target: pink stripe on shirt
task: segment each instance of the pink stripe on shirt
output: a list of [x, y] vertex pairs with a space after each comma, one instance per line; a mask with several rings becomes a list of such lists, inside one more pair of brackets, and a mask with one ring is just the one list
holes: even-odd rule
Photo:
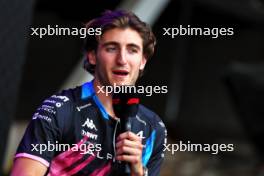
[[49, 165], [49, 162], [42, 158], [37, 156], [26, 153], [19, 153], [15, 155], [15, 158], [18, 158], [23, 157], [32, 159], [38, 161], [47, 167], [49, 167], [50, 163]]

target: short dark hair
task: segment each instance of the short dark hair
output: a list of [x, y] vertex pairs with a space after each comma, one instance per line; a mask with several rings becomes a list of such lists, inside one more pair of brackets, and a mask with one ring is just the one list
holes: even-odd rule
[[[101, 28], [101, 35], [99, 36], [93, 35], [88, 35], [85, 40], [84, 47], [85, 54], [86, 53], [90, 51], [97, 51], [98, 43], [99, 39], [100, 41], [100, 36], [102, 36], [105, 32], [111, 29], [118, 28], [131, 28], [139, 33], [143, 41], [143, 54], [147, 60], [153, 55], [154, 51], [154, 47], [156, 43], [156, 39], [149, 25], [139, 19], [134, 13], [129, 11], [121, 10], [111, 11], [109, 10], [105, 12], [101, 16], [92, 20], [85, 24], [86, 29], [87, 28]], [[85, 58], [84, 64], [84, 68], [89, 72], [93, 75], [95, 70], [95, 65], [89, 63], [89, 59]], [[141, 72], [140, 76], [142, 74], [142, 70]], [[88, 57], [87, 55], [84, 56]]]

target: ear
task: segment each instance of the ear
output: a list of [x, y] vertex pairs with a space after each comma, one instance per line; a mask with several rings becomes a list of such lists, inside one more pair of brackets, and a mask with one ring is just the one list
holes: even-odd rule
[[87, 58], [90, 64], [96, 65], [96, 60], [95, 51], [90, 51], [88, 52], [87, 53]]
[[140, 70], [144, 70], [145, 65], [146, 65], [147, 60], [145, 56], [143, 56], [141, 60], [140, 66]]

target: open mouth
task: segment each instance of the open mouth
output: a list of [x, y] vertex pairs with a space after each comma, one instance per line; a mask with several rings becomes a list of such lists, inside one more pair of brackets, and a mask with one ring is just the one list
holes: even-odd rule
[[114, 70], [113, 73], [114, 74], [118, 76], [126, 76], [130, 73], [128, 71], [124, 70]]

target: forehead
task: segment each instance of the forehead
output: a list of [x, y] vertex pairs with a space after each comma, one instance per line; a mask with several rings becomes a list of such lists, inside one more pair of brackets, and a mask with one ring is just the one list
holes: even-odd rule
[[119, 44], [122, 45], [134, 44], [139, 46], [141, 49], [143, 45], [143, 40], [140, 35], [136, 30], [129, 28], [124, 28], [126, 29], [120, 28], [115, 28], [113, 29], [107, 30], [102, 36], [99, 42], [101, 44], [107, 43], [110, 42], [114, 42]]

